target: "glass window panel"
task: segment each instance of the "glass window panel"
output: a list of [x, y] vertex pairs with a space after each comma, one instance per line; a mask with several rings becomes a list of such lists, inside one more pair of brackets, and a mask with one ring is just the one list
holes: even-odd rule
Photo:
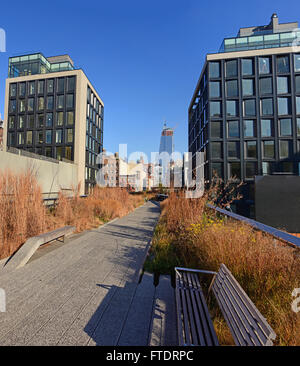
[[46, 127], [52, 127], [53, 125], [53, 113], [47, 113], [46, 116]]
[[236, 101], [226, 101], [226, 112], [227, 116], [234, 116], [232, 117], [238, 116], [238, 102]]
[[244, 120], [244, 136], [245, 138], [250, 137], [255, 137], [256, 135], [255, 121], [253, 120]]
[[221, 159], [222, 157], [222, 143], [216, 142], [211, 142], [211, 150], [212, 158], [215, 159]]
[[15, 133], [10, 132], [8, 135], [8, 145], [11, 146], [15, 146]]
[[277, 72], [280, 73], [289, 73], [290, 70], [289, 65], [289, 57], [287, 56], [278, 56], [277, 59]]
[[297, 136], [300, 136], [300, 118], [297, 118]]
[[74, 95], [72, 94], [67, 94], [66, 101], [66, 107], [69, 108], [74, 108]]
[[268, 159], [274, 159], [275, 157], [275, 145], [274, 141], [263, 141], [263, 158]]
[[57, 79], [57, 92], [62, 93], [64, 92], [64, 78], [61, 78]]
[[249, 99], [251, 100], [246, 100], [242, 103], [244, 103], [244, 116], [255, 116], [256, 114], [256, 103], [255, 99]]
[[16, 100], [10, 100], [9, 103], [9, 112], [13, 113], [16, 112]]
[[39, 80], [38, 83], [38, 94], [43, 94], [44, 92], [44, 80]]
[[27, 131], [26, 136], [26, 144], [28, 145], [32, 145], [33, 141], [33, 131]]
[[235, 178], [240, 179], [241, 177], [241, 169], [240, 162], [232, 162], [228, 164], [228, 177], [231, 178]]
[[243, 96], [253, 96], [254, 94], [254, 80], [252, 79], [243, 79], [242, 83], [243, 91]]
[[246, 173], [245, 171], [246, 178], [254, 178], [257, 174], [258, 173], [257, 164], [256, 162], [246, 162]]
[[24, 143], [24, 132], [20, 132], [17, 134], [18, 144], [19, 145], [23, 145]]
[[73, 141], [73, 129], [67, 129], [66, 132], [67, 130], [66, 137], [66, 142], [68, 143], [72, 143]]
[[290, 119], [282, 119], [279, 121], [280, 127], [280, 136], [292, 136], [292, 120]]
[[74, 91], [75, 89], [75, 77], [68, 77], [67, 82], [67, 86], [68, 84], [67, 88], [68, 92]]
[[25, 100], [19, 100], [19, 112], [25, 112]]
[[236, 77], [238, 74], [237, 60], [226, 61], [226, 77]]
[[56, 159], [58, 160], [62, 160], [62, 156], [63, 158], [62, 154], [63, 150], [62, 152], [62, 147], [56, 147]]
[[29, 94], [31, 95], [35, 94], [35, 81], [31, 81], [33, 82], [29, 82]]
[[34, 109], [34, 98], [28, 98], [28, 111], [33, 111]]
[[289, 93], [289, 81], [288, 77], [277, 77], [277, 93], [280, 94], [284, 94]]
[[211, 137], [214, 138], [222, 138], [222, 123], [220, 122], [211, 122]]
[[17, 91], [17, 84], [10, 84], [10, 97], [16, 97]]
[[220, 82], [210, 82], [209, 86], [209, 90], [210, 98], [219, 98], [221, 96], [220, 91]]
[[248, 158], [257, 158], [257, 142], [255, 141], [246, 141], [245, 144], [245, 157]]
[[242, 75], [245, 76], [252, 75], [254, 74], [253, 61], [252, 59], [242, 59]]
[[72, 159], [73, 161], [72, 156], [72, 147], [70, 146], [66, 146], [65, 149], [65, 158], [71, 161]]
[[288, 98], [278, 98], [278, 115], [287, 115], [291, 114], [290, 107], [290, 99]]
[[64, 107], [64, 95], [58, 95], [57, 98], [57, 108], [59, 109], [63, 109]]
[[261, 120], [261, 136], [264, 137], [272, 137], [273, 135], [273, 121], [269, 119], [265, 119]]
[[259, 60], [259, 73], [262, 74], [270, 74], [271, 72], [271, 62], [269, 57], [260, 57]]
[[44, 140], [43, 131], [37, 131], [36, 134], [36, 143], [39, 144], [43, 144]]
[[220, 117], [221, 115], [221, 102], [210, 102], [210, 113], [211, 117]]
[[239, 94], [238, 89], [238, 84], [237, 80], [231, 80], [226, 82], [226, 87], [227, 97], [238, 97]]
[[54, 91], [54, 79], [48, 79], [47, 82], [47, 93], [53, 93]]
[[52, 158], [52, 148], [50, 147], [45, 147], [45, 156], [48, 157]]
[[212, 165], [212, 172], [213, 176], [218, 176], [219, 178], [223, 178], [223, 163], [221, 163], [213, 162]]
[[72, 111], [68, 111], [67, 114], [67, 124], [69, 125], [73, 125], [74, 123], [74, 112]]
[[280, 159], [285, 159], [290, 157], [291, 153], [292, 144], [291, 146], [292, 141], [284, 140], [280, 140], [279, 143], [279, 147]]
[[19, 83], [19, 96], [21, 97], [25, 97], [26, 91], [26, 83]]
[[236, 141], [231, 142], [230, 140], [227, 144], [228, 148], [228, 158], [232, 158], [239, 159], [240, 157], [240, 143]]
[[54, 107], [54, 101], [53, 96], [48, 96], [47, 99], [47, 108], [48, 110], [52, 110]]
[[299, 94], [300, 94], [300, 76], [296, 76], [295, 79], [295, 83], [296, 93]]
[[228, 137], [231, 138], [239, 138], [240, 136], [239, 125], [239, 121], [228, 121]]
[[261, 95], [272, 94], [273, 92], [273, 83], [272, 78], [261, 78], [259, 82], [260, 84], [260, 93]]
[[27, 128], [34, 128], [34, 116], [35, 115], [31, 114], [27, 116]]
[[261, 102], [261, 113], [263, 116], [268, 115], [273, 115], [273, 99], [269, 98], [265, 99], [262, 99]]
[[295, 72], [300, 72], [300, 54], [298, 54], [294, 56]]
[[63, 112], [57, 112], [56, 115], [57, 116], [56, 123], [58, 126], [62, 126], [64, 121], [63, 120], [64, 115]]
[[62, 140], [63, 134], [63, 130], [59, 129], [55, 131], [56, 133], [55, 142], [58, 143], [62, 143], [63, 139]]
[[13, 116], [9, 116], [8, 123], [9, 129], [14, 129], [15, 127], [15, 118], [17, 117]]
[[296, 97], [296, 112], [299, 116], [300, 112], [300, 97]]
[[23, 115], [19, 116], [18, 127], [19, 129], [23, 129], [25, 126], [25, 117], [26, 116]]
[[272, 163], [268, 162], [264, 162], [263, 161], [262, 166], [263, 175], [271, 175], [272, 173]]
[[38, 110], [40, 111], [44, 109], [44, 97], [39, 97], [38, 100]]

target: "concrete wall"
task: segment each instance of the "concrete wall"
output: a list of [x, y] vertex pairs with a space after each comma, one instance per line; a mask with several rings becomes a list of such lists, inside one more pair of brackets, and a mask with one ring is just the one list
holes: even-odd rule
[[[55, 162], [37, 159], [8, 152], [0, 151], [0, 171], [4, 171], [8, 169], [13, 173], [20, 173], [30, 169], [34, 172], [40, 185], [45, 198], [53, 198], [53, 193], [57, 193], [61, 190], [69, 190], [76, 187], [78, 183], [78, 178], [77, 165], [65, 162]], [[52, 196], [48, 194], [52, 192]]]

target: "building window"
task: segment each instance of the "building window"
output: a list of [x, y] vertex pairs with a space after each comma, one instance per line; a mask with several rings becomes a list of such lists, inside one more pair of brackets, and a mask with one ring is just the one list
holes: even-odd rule
[[245, 144], [245, 157], [248, 158], [257, 158], [257, 142], [255, 141], [246, 141]]
[[64, 78], [58, 78], [57, 81], [57, 92], [59, 93], [63, 93], [64, 91]]
[[226, 89], [227, 97], [238, 97], [239, 94], [238, 89], [238, 84], [237, 80], [231, 80], [226, 82]]
[[240, 136], [239, 125], [239, 121], [228, 121], [227, 125], [228, 127], [228, 137], [231, 138], [239, 138]]
[[256, 176], [258, 171], [257, 167], [257, 163], [255, 162], [246, 162], [245, 177], [249, 179], [251, 178], [251, 179], [255, 177]]
[[238, 102], [236, 101], [232, 101], [232, 100], [230, 101], [226, 101], [226, 112], [227, 116], [235, 117], [238, 116]]
[[9, 103], [9, 112], [13, 113], [16, 112], [16, 100], [10, 100]]
[[44, 109], [44, 97], [39, 97], [38, 100], [38, 110], [40, 111]]
[[292, 120], [290, 119], [282, 119], [279, 121], [280, 129], [280, 136], [284, 137], [287, 136], [292, 136]]
[[44, 94], [44, 80], [39, 80], [38, 83], [38, 94]]
[[291, 162], [281, 162], [280, 164], [281, 168], [281, 172], [288, 173], [292, 173], [294, 172], [293, 163]]
[[46, 116], [46, 127], [52, 127], [53, 125], [53, 113], [47, 113]]
[[63, 138], [63, 131], [61, 129], [57, 129], [59, 130], [56, 130], [56, 135], [55, 142], [60, 144], [61, 142], [62, 144]]
[[210, 102], [210, 113], [211, 117], [221, 117], [221, 102]]
[[23, 145], [24, 143], [24, 132], [19, 132], [17, 135], [18, 141], [18, 145]]
[[262, 162], [262, 169], [263, 175], [271, 175], [272, 171], [272, 163], [268, 162]]
[[222, 159], [222, 143], [218, 142], [211, 142], [211, 155], [213, 159]]
[[25, 100], [19, 100], [19, 112], [25, 112]]
[[10, 84], [10, 97], [16, 97], [17, 91], [17, 84]]
[[242, 75], [245, 76], [249, 76], [254, 74], [253, 64], [253, 60], [251, 59], [242, 59]]
[[255, 99], [251, 99], [249, 100], [244, 100], [243, 104], [244, 106], [244, 115], [245, 117], [250, 116], [255, 116], [256, 114], [256, 103]]
[[259, 80], [260, 88], [260, 95], [265, 95], [274, 93], [273, 92], [273, 83], [272, 78], [262, 78]]
[[74, 95], [72, 94], [67, 94], [66, 101], [66, 108], [70, 109], [74, 108]]
[[238, 76], [238, 73], [237, 60], [226, 61], [226, 77], [234, 77]]
[[15, 146], [15, 133], [10, 132], [8, 135], [8, 145], [11, 146]]
[[15, 116], [9, 116], [8, 121], [8, 125], [9, 129], [14, 129], [15, 127]]
[[236, 141], [230, 141], [227, 143], [228, 151], [228, 158], [239, 159], [240, 157], [240, 143]]
[[62, 156], [63, 158], [62, 153], [62, 147], [56, 147], [55, 151], [56, 149], [56, 159], [58, 160], [62, 160]]
[[212, 175], [214, 176], [218, 176], [219, 178], [223, 178], [223, 163], [213, 162], [212, 165]]
[[275, 145], [274, 141], [267, 140], [269, 141], [263, 141], [262, 146], [263, 144], [263, 158], [268, 159], [274, 159], [275, 157]]
[[63, 122], [64, 113], [62, 112], [57, 112], [56, 115], [57, 118], [56, 121], [57, 126], [63, 126], [63, 124], [64, 120]]
[[66, 143], [72, 143], [73, 141], [73, 129], [67, 129], [66, 132]]
[[37, 131], [36, 134], [36, 143], [39, 144], [43, 144], [44, 140], [43, 133], [43, 131]]
[[25, 117], [24, 115], [20, 115], [19, 117], [18, 128], [20, 129], [24, 129], [25, 125]]
[[52, 158], [52, 148], [50, 147], [45, 147], [45, 156], [51, 158]]
[[26, 91], [26, 83], [19, 83], [19, 96], [21, 97], [25, 97]]
[[273, 121], [269, 119], [262, 119], [261, 122], [261, 136], [264, 137], [272, 137], [273, 135]]
[[273, 115], [273, 110], [274, 112], [273, 105], [273, 99], [269, 98], [265, 99], [262, 99], [261, 102], [261, 115], [265, 116], [268, 115]]
[[48, 96], [47, 99], [47, 109], [49, 110], [53, 110], [54, 106], [54, 101], [53, 96]]
[[39, 128], [43, 128], [44, 126], [44, 115], [42, 114], [38, 114], [37, 117], [37, 127]]
[[218, 62], [210, 62], [209, 65], [209, 77], [212, 78], [220, 78], [220, 63]]
[[28, 108], [27, 106], [28, 111], [33, 111], [34, 109], [34, 98], [28, 98]]
[[210, 98], [219, 98], [221, 96], [220, 89], [220, 82], [210, 82], [209, 86], [209, 90]]
[[284, 94], [289, 93], [289, 81], [288, 77], [277, 77], [277, 93], [280, 94]]
[[300, 118], [297, 118], [297, 122], [296, 120], [297, 124], [297, 136], [300, 136]]
[[295, 72], [300, 72], [300, 54], [298, 54], [294, 56], [294, 60], [295, 68], [294, 66]]
[[242, 84], [243, 92], [243, 96], [253, 96], [254, 94], [254, 80], [252, 79], [243, 79]]
[[34, 128], [34, 116], [33, 114], [29, 114], [27, 117], [27, 128], [32, 129]]
[[291, 113], [290, 103], [290, 99], [288, 98], [278, 98], [278, 115], [290, 115]]
[[232, 162], [228, 164], [228, 178], [235, 178], [240, 179], [241, 177], [241, 169], [240, 162]]
[[300, 97], [296, 97], [296, 112], [299, 116], [300, 114]]
[[253, 120], [244, 120], [244, 137], [247, 138], [255, 137], [256, 135], [255, 121]]
[[69, 125], [73, 125], [74, 123], [74, 112], [72, 111], [68, 111], [67, 114], [67, 124]]
[[279, 143], [279, 147], [280, 159], [285, 159], [290, 157], [291, 156], [291, 152], [292, 148], [291, 141], [285, 140], [280, 140]]
[[26, 136], [26, 144], [28, 145], [32, 145], [33, 141], [33, 131], [27, 131]]
[[287, 56], [278, 56], [277, 59], [277, 72], [280, 73], [289, 73], [290, 69], [289, 64], [289, 57]]
[[46, 144], [52, 144], [52, 130], [46, 130], [45, 135], [45, 140]]
[[73, 92], [75, 89], [75, 77], [68, 77], [67, 82], [67, 91], [69, 92]]
[[262, 74], [270, 74], [271, 72], [271, 62], [269, 57], [260, 57], [259, 60], [259, 73]]
[[57, 98], [57, 109], [63, 109], [64, 107], [64, 95], [58, 95]]
[[295, 79], [295, 85], [296, 93], [299, 94], [300, 94], [300, 76], [296, 76]]
[[[222, 123], [220, 122], [211, 122], [211, 137], [214, 138], [222, 138], [223, 135], [222, 130]], [[97, 136], [96, 137], [97, 139]]]
[[54, 80], [52, 79], [48, 79], [47, 82], [47, 91], [48, 95], [50, 93], [51, 95], [54, 91]]
[[35, 81], [31, 81], [30, 83], [29, 81], [29, 95], [34, 95], [35, 93]]

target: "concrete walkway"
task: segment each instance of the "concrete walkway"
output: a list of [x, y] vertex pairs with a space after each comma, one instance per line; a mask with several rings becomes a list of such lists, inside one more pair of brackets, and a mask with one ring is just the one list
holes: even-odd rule
[[155, 204], [149, 202], [129, 215], [99, 228], [74, 237], [62, 245], [56, 244], [54, 250], [39, 249], [36, 256], [24, 267], [5, 274], [0, 272], [0, 288], [4, 289], [6, 294], [6, 312], [0, 314], [0, 345], [125, 345], [129, 346], [162, 345], [176, 345], [176, 322], [174, 312], [174, 292], [167, 277], [162, 277], [158, 287], [154, 288], [152, 275], [144, 274], [140, 284], [139, 281], [142, 267], [145, 260], [154, 228], [161, 212]]

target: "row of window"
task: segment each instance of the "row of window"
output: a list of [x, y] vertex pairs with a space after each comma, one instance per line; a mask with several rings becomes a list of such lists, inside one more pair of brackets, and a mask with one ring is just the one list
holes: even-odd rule
[[31, 112], [35, 110], [35, 105], [37, 111], [42, 111], [45, 109], [49, 110], [53, 110], [55, 105], [56, 109], [64, 109], [66, 106], [66, 109], [74, 109], [74, 94], [68, 94], [64, 95], [56, 95], [56, 105], [54, 103], [54, 96], [48, 96], [47, 98], [43, 97], [38, 97], [37, 99], [33, 98], [28, 98], [26, 103], [26, 99], [19, 99], [17, 104], [17, 99], [13, 99], [9, 101], [9, 113], [17, 113], [17, 105], [18, 107], [18, 112], [21, 113], [27, 112]]
[[[276, 171], [276, 170], [281, 172], [288, 173], [294, 173], [294, 163], [287, 161], [285, 162], [281, 162], [279, 165], [275, 163], [271, 162], [262, 162], [261, 168], [260, 170], [263, 175], [269, 175]], [[246, 179], [252, 179], [259, 174], [259, 167], [257, 162], [246, 162], [244, 166], [244, 174]], [[241, 162], [231, 162], [227, 164], [227, 174], [229, 178], [234, 178], [241, 179]], [[225, 177], [224, 176], [223, 172], [224, 170], [224, 163], [214, 162], [212, 164], [212, 176], [217, 175], [221, 178]], [[300, 176], [300, 164], [298, 164], [298, 173]]]
[[[278, 129], [280, 137], [293, 137], [293, 126], [291, 118], [286, 118], [278, 120]], [[273, 137], [275, 134], [275, 127], [273, 119], [260, 119], [260, 137]], [[250, 138], [257, 137], [257, 124], [256, 120], [243, 120], [243, 136], [246, 138]], [[240, 123], [238, 120], [233, 120], [231, 121], [227, 121], [227, 138], [241, 138]], [[211, 121], [211, 138], [223, 138], [223, 121]], [[297, 118], [296, 123], [296, 133], [300, 138], [300, 118]]]
[[16, 83], [10, 83], [10, 97], [16, 97], [17, 95], [22, 98], [28, 95], [32, 95], [39, 94], [45, 94], [45, 92], [48, 94], [53, 94], [56, 89], [57, 94], [58, 93], [70, 92], [74, 92], [75, 88], [75, 77], [67, 77], [67, 79], [63, 78], [56, 79], [56, 88], [55, 85], [55, 79], [46, 79], [41, 80], [24, 82]]
[[23, 129], [26, 127], [27, 129], [42, 128], [46, 127], [49, 128], [54, 126], [54, 115], [55, 117], [55, 126], [64, 126], [64, 124], [69, 125], [74, 125], [74, 111], [69, 111], [65, 113], [63, 112], [56, 112], [55, 116], [52, 112], [44, 114], [32, 114], [15, 116], [15, 115], [8, 117], [8, 129]]
[[[282, 97], [277, 99], [277, 112], [279, 116], [288, 115], [292, 115], [292, 105], [290, 97]], [[265, 98], [260, 100], [260, 116], [273, 116], [274, 112], [274, 103], [273, 98]], [[256, 99], [248, 99], [243, 101], [242, 108], [242, 113], [244, 117], [252, 117], [257, 115], [256, 106]], [[228, 100], [225, 102], [226, 112], [226, 116], [233, 117], [238, 117], [240, 113], [239, 110], [239, 101], [233, 100]], [[210, 101], [210, 116], [218, 118], [222, 116], [222, 101]], [[300, 116], [300, 97], [296, 97], [296, 113]]]
[[[280, 55], [276, 57], [276, 69], [277, 73], [290, 73], [290, 57], [287, 55]], [[258, 57], [258, 71], [260, 75], [266, 75], [272, 73], [272, 57]], [[241, 72], [243, 76], [251, 76], [255, 75], [255, 70], [254, 59], [251, 58], [247, 59], [241, 59]], [[229, 78], [238, 76], [238, 60], [236, 59], [234, 60], [229, 60], [225, 62], [225, 75]], [[209, 77], [212, 79], [221, 77], [221, 66], [220, 62], [209, 62]], [[300, 72], [300, 55], [296, 54], [298, 55], [294, 55], [294, 72]]]
[[[291, 78], [286, 76], [279, 76], [276, 78], [277, 90], [277, 95], [290, 93], [291, 89]], [[273, 94], [273, 77], [265, 77], [259, 79], [259, 93], [261, 96], [266, 95]], [[247, 79], [242, 79], [242, 97], [250, 97], [255, 95], [255, 79], [249, 78]], [[226, 97], [229, 98], [239, 97], [239, 91], [238, 80], [228, 80], [225, 84]], [[209, 84], [209, 94], [210, 98], [221, 98], [221, 81], [211, 81]], [[300, 75], [295, 77], [295, 85], [296, 93], [300, 95]]]
[[[14, 133], [10, 132], [8, 134], [8, 146], [25, 145], [33, 145], [35, 140], [35, 144], [51, 144], [55, 143], [56, 144], [69, 143], [73, 143], [74, 137], [73, 129], [68, 129], [64, 130], [60, 129], [54, 130], [56, 131], [51, 130], [39, 131], [30, 131]], [[65, 133], [65, 142], [63, 137]]]
[[[293, 157], [293, 141], [289, 140], [279, 140], [279, 159], [287, 159]], [[263, 159], [275, 159], [275, 140], [265, 140], [261, 142], [262, 150], [262, 155]], [[257, 159], [258, 151], [257, 141], [244, 141], [244, 159]], [[228, 141], [227, 144], [227, 157], [230, 159], [240, 159], [241, 151], [240, 152], [241, 144], [239, 141]], [[211, 159], [223, 159], [223, 143], [219, 142], [211, 142]], [[300, 139], [298, 142], [298, 152], [299, 154], [300, 143]]]

